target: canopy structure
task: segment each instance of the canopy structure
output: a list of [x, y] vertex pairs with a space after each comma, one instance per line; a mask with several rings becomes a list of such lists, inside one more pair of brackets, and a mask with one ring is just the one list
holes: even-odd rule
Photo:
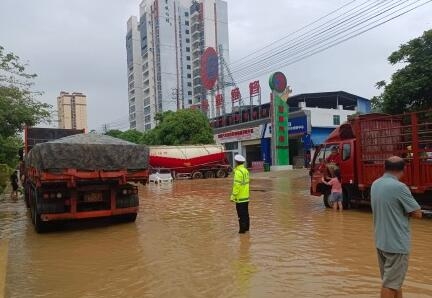
[[148, 168], [148, 160], [149, 152], [147, 147], [143, 145], [137, 145], [133, 143], [114, 138], [109, 136], [91, 133], [89, 134], [79, 134], [35, 145], [26, 157], [26, 165], [42, 170], [71, 169], [94, 171], [99, 170], [111, 171], [116, 170], [139, 170]]

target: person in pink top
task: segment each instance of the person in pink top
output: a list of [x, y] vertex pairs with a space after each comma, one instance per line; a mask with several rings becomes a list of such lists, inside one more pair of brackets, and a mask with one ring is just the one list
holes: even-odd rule
[[338, 211], [336, 210], [342, 211], [343, 207], [342, 203], [343, 197], [341, 179], [340, 171], [339, 169], [335, 169], [333, 175], [333, 177], [327, 182], [323, 177], [321, 181], [327, 185], [331, 186], [331, 194], [330, 201], [332, 202], [333, 206], [333, 210]]

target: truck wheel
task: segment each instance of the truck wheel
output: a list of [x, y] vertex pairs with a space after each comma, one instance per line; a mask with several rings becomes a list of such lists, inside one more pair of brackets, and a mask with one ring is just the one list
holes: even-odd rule
[[34, 220], [34, 226], [37, 233], [43, 233], [48, 231], [49, 223], [41, 220], [41, 217], [39, 213], [35, 213]]
[[215, 178], [215, 173], [212, 171], [208, 171], [206, 172], [205, 173], [205, 178], [208, 179]]
[[219, 169], [216, 173], [216, 177], [218, 178], [222, 178], [226, 177], [226, 173], [227, 174], [225, 170], [221, 169]]
[[330, 194], [324, 194], [323, 196], [323, 200], [325, 207], [330, 208], [332, 208], [333, 207], [331, 203], [330, 202]]
[[201, 179], [203, 178], [203, 174], [201, 172], [197, 171], [198, 172], [194, 172], [192, 175], [192, 179]]

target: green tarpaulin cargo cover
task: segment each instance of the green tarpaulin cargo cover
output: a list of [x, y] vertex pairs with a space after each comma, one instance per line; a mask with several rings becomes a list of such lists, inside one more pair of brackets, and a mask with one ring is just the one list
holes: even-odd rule
[[89, 134], [79, 134], [35, 145], [29, 153], [26, 159], [26, 165], [42, 170], [53, 170], [72, 169], [93, 171], [94, 170], [103, 170], [108, 171], [128, 169], [129, 170], [140, 170], [148, 168], [149, 151], [147, 147], [143, 145], [139, 145], [129, 142], [104, 135], [91, 133]]

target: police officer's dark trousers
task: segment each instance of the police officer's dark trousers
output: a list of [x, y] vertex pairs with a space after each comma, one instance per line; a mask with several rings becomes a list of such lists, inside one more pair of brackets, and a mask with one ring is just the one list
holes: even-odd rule
[[248, 206], [248, 202], [245, 202], [241, 203], [236, 203], [236, 208], [238, 216], [239, 222], [239, 233], [244, 233], [249, 230], [250, 221], [249, 218]]

